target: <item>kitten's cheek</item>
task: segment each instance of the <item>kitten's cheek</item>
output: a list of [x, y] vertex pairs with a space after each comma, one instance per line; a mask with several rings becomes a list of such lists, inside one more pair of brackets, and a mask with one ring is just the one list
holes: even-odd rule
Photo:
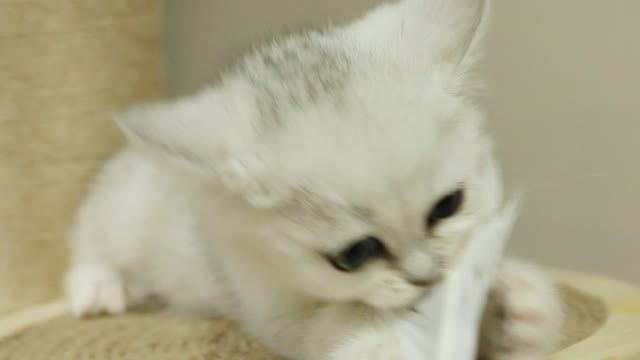
[[426, 288], [416, 286], [408, 282], [398, 274], [392, 273], [385, 273], [380, 275], [373, 281], [372, 281], [368, 290], [363, 299], [366, 303], [376, 308], [382, 309], [403, 308], [408, 308], [414, 305], [426, 292]]

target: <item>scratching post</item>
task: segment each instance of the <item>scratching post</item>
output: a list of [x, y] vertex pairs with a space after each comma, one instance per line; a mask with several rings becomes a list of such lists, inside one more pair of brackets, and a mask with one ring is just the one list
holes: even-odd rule
[[36, 0], [20, 1], [0, 0], [0, 313], [60, 296], [62, 276], [66, 263], [65, 232], [74, 209], [99, 165], [114, 149], [121, 140], [116, 130], [107, 118], [109, 113], [131, 103], [157, 97], [163, 93], [163, 59], [161, 25], [161, 0], [116, 0], [102, 1]]

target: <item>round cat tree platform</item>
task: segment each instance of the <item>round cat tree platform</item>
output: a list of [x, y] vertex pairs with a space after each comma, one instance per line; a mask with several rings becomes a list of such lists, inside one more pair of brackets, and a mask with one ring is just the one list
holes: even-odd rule
[[565, 307], [568, 315], [565, 327], [566, 339], [562, 350], [558, 351], [552, 359], [557, 360], [640, 360], [640, 288], [618, 281], [598, 276], [564, 271], [549, 271], [553, 278], [562, 286], [565, 297]]
[[[244, 335], [229, 321], [180, 318], [156, 314], [134, 314], [81, 321], [68, 318], [65, 314], [65, 302], [59, 301], [28, 308], [0, 317], [0, 360], [79, 359], [162, 359], [195, 360], [200, 359], [217, 360], [273, 360], [277, 359]], [[640, 289], [621, 282], [601, 277], [564, 271], [550, 271], [561, 290], [567, 315], [564, 341], [553, 360], [625, 360], [640, 359]]]

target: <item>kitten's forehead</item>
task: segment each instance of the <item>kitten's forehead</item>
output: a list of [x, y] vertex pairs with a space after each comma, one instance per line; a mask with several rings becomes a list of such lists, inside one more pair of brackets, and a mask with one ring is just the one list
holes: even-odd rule
[[245, 58], [228, 77], [239, 76], [245, 80], [254, 88], [255, 101], [262, 122], [266, 125], [282, 125], [285, 113], [293, 108], [305, 108], [329, 97], [334, 98], [342, 96], [342, 91], [350, 79], [350, 75], [353, 70], [350, 55], [344, 43], [338, 40], [336, 31], [327, 31], [321, 32], [306, 32], [282, 39], [260, 48]]
[[296, 178], [321, 181], [336, 187], [344, 186], [346, 192], [350, 189], [368, 191], [391, 186], [405, 187], [408, 179], [424, 178], [433, 173], [442, 172], [441, 168], [461, 168], [474, 158], [472, 154], [482, 152], [486, 141], [479, 128], [480, 118], [474, 111], [460, 111], [463, 105], [451, 112], [443, 103], [432, 102], [427, 99], [416, 101], [391, 92], [384, 96], [363, 91], [346, 101], [343, 108], [317, 108], [307, 113], [302, 111], [297, 114], [302, 119], [292, 119], [287, 126], [279, 129], [269, 140], [266, 152], [272, 151], [272, 162], [281, 174]]
[[452, 190], [476, 181], [476, 175], [485, 166], [490, 147], [490, 143], [483, 133], [463, 122], [457, 126], [441, 129], [435, 137], [424, 136], [425, 141], [431, 144], [411, 145], [402, 150], [392, 149], [393, 145], [401, 147], [412, 140], [380, 147], [371, 147], [362, 152], [350, 151], [354, 148], [362, 148], [368, 144], [352, 144], [342, 147], [324, 147], [314, 154], [306, 153], [295, 161], [284, 161], [283, 165], [301, 164], [297, 161], [305, 157], [313, 165], [313, 169], [293, 169], [292, 179], [313, 175], [301, 182], [304, 186], [293, 199], [295, 211], [304, 210], [315, 218], [332, 221], [339, 219], [349, 219], [373, 223], [388, 223], [387, 216], [422, 214], [435, 201]]

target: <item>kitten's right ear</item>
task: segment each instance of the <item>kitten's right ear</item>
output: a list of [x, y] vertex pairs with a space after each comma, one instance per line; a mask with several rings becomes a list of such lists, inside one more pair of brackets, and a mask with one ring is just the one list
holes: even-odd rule
[[289, 196], [289, 186], [276, 175], [258, 150], [259, 142], [258, 130], [260, 116], [250, 91], [241, 84], [228, 84], [224, 87], [206, 90], [198, 94], [175, 100], [136, 107], [117, 116], [115, 120], [132, 145], [158, 158], [205, 177], [221, 185], [228, 191], [241, 195], [254, 205], [261, 207], [270, 207], [281, 202]]
[[115, 120], [126, 136], [131, 144], [157, 157], [205, 174], [216, 174], [220, 172], [220, 166], [231, 157], [238, 155], [238, 149], [249, 150], [255, 136], [255, 115], [247, 99], [221, 89], [208, 89], [195, 95], [173, 100], [138, 106], [115, 116]]

